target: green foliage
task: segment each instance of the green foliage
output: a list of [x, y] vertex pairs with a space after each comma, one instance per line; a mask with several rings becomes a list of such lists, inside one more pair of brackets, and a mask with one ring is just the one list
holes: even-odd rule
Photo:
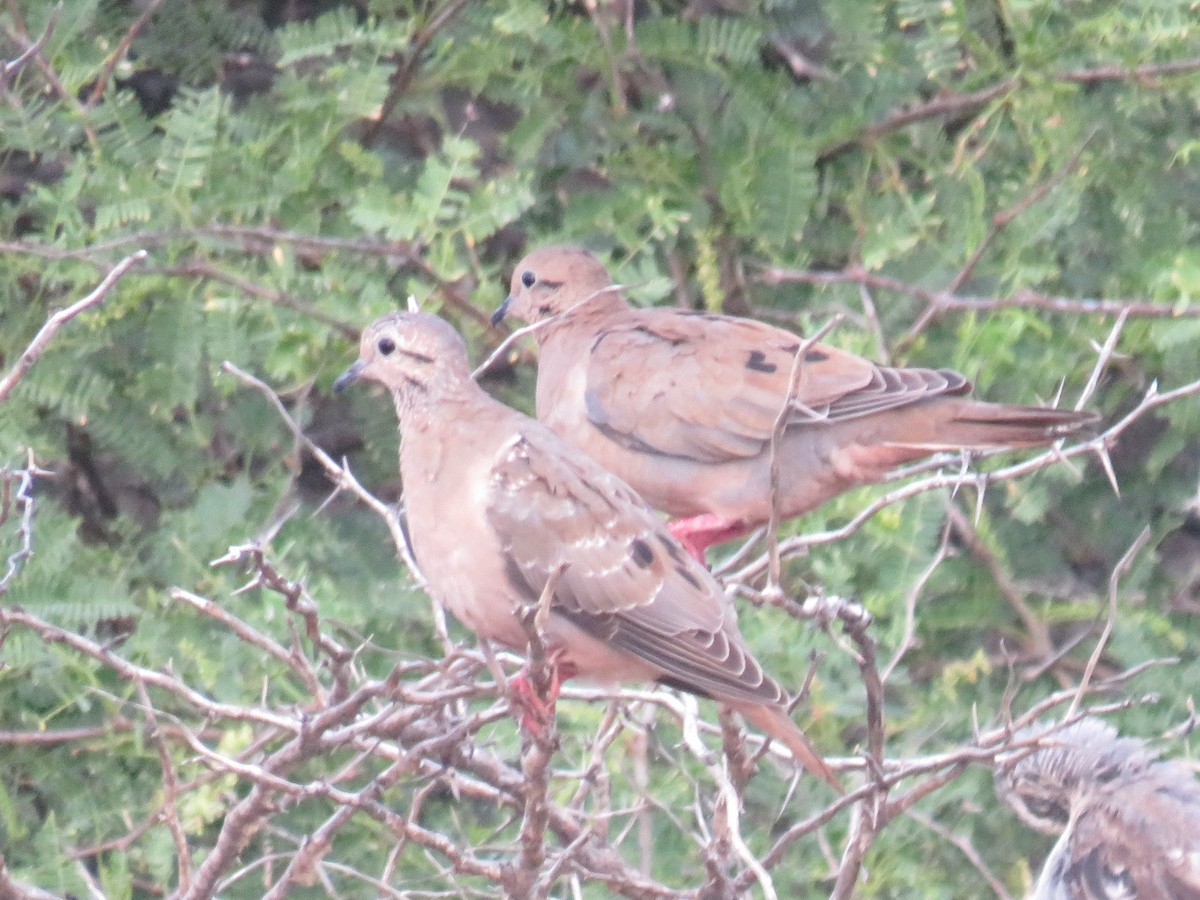
[[[0, 407], [0, 455], [11, 471], [29, 448], [54, 475], [39, 479], [33, 553], [1, 600], [156, 671], [168, 671], [214, 702], [293, 711], [312, 699], [294, 670], [170, 595], [174, 587], [205, 596], [327, 672], [300, 619], [240, 570], [209, 565], [230, 547], [266, 537], [273, 563], [303, 586], [363, 677], [385, 678], [396, 663], [443, 656], [425, 595], [409, 581], [379, 520], [329, 492], [265, 398], [220, 369], [226, 359], [268, 381], [306, 428], [380, 493], [395, 497], [395, 427], [388, 399], [366, 392], [333, 404], [327, 386], [355, 355], [352, 331], [413, 295], [463, 329], [478, 359], [500, 339], [483, 327], [525, 249], [568, 239], [597, 249], [638, 303], [672, 303], [681, 287], [695, 304], [813, 328], [845, 312], [829, 341], [874, 357], [881, 337], [896, 363], [958, 368], [991, 400], [1075, 403], [1114, 318], [1031, 307], [946, 310], [904, 338], [935, 295], [1123, 300], [1175, 310], [1176, 317], [1129, 318], [1089, 405], [1116, 421], [1156, 384], [1162, 393], [1199, 376], [1200, 178], [1193, 127], [1200, 91], [1196, 72], [1103, 73], [1189, 58], [1197, 45], [1194, 1], [832, 2], [637, 5], [632, 21], [609, 17], [613, 4], [321, 2], [310, 19], [279, 23], [233, 0], [161, 4], [111, 73], [104, 68], [138, 15], [139, 3], [66, 0], [41, 58], [0, 85], [0, 359], [7, 371], [52, 311], [86, 295], [121, 256], [143, 246], [151, 256], [98, 305], [67, 325]], [[926, 493], [885, 509], [847, 538], [817, 544], [784, 566], [789, 594], [815, 589], [861, 601], [874, 616], [881, 663], [907, 645], [885, 696], [890, 755], [933, 753], [971, 740], [973, 716], [997, 725], [1015, 671], [1018, 712], [1079, 677], [1094, 635], [1044, 669], [1015, 595], [1061, 648], [1105, 616], [1112, 568], [1146, 525], [1153, 540], [1118, 587], [1119, 615], [1101, 672], [1177, 655], [1176, 668], [1147, 670], [1124, 689], [1161, 698], [1118, 717], [1131, 733], [1157, 736], [1185, 717], [1197, 671], [1196, 502], [1200, 407], [1194, 394], [1145, 414], [1112, 451], [1122, 494], [1113, 495], [1099, 462], [1081, 458], [988, 488]], [[144, 730], [136, 687], [93, 658], [14, 626], [0, 634], [0, 732], [97, 729], [77, 744], [2, 747], [0, 845], [15, 876], [61, 894], [89, 893], [72, 855], [119, 840], [163, 802], [162, 757]], [[712, 787], [669, 716], [646, 732], [629, 727], [589, 771], [603, 705], [563, 702], [564, 757], [612, 790], [611, 834], [653, 833], [650, 877], [683, 890], [707, 878], [691, 816]], [[829, 753], [862, 752], [864, 691], [857, 664], [824, 634], [771, 609], [744, 609], [741, 623], [762, 662], [795, 689], [818, 655], [809, 704], [796, 714]], [[995, 809], [989, 774], [980, 767], [923, 801], [919, 810], [973, 845], [1014, 894], [1024, 891], [1047, 847]], [[914, 820], [899, 818], [879, 833], [862, 897], [970, 896], [980, 883], [957, 849]], [[486, 853], [516, 845], [519, 825], [508, 810], [438, 788], [419, 772], [402, 777], [383, 799], [396, 810], [423, 798], [423, 826]], [[122, 850], [87, 853], [89, 875], [113, 898], [174, 891], [180, 877], [174, 836], [159, 822]], [[198, 863], [248, 785], [229, 775], [203, 780], [192, 747], [170, 742], [172, 764], [198, 782], [178, 798], [180, 821]], [[824, 796], [803, 780], [781, 815], [781, 778], [769, 767], [748, 785], [742, 828], [757, 855]], [[358, 813], [334, 841], [328, 859], [379, 873], [396, 839], [379, 821]], [[812, 840], [792, 845], [774, 875], [781, 896], [825, 896], [826, 857]], [[892, 485], [856, 490], [782, 529], [784, 538], [838, 528]], [[246, 852], [269, 856], [284, 833], [303, 840], [329, 815], [317, 802], [296, 802]], [[434, 853], [405, 847], [390, 881], [401, 889], [446, 889]], [[763, 267], [861, 273], [909, 286], [870, 288], [875, 324], [854, 278], [799, 283], [762, 277]], [[984, 555], [948, 539], [946, 560], [923, 579], [943, 540], [948, 502], [972, 515]], [[41, 33], [52, 5], [18, 1], [0, 20], [6, 34]], [[357, 763], [349, 746], [308, 761], [292, 778], [319, 784]], [[528, 410], [531, 372], [522, 362], [487, 386]], [[520, 754], [512, 722], [495, 721], [477, 739], [510, 762]], [[229, 724], [207, 745], [232, 756], [254, 745], [251, 724]], [[146, 111], [136, 78], [167, 78], [174, 92], [164, 110]], [[0, 523], [1, 559], [22, 539], [16, 513]], [[262, 84], [238, 79], [243, 55], [270, 74]], [[263, 882], [246, 877], [221, 896], [260, 896]], [[156, 691], [165, 728], [184, 704]], [[820, 78], [793, 73], [789, 51], [805, 55]], [[373, 895], [360, 881], [338, 880], [346, 896]], [[835, 845], [846, 837], [844, 816], [825, 835]], [[462, 875], [461, 885], [494, 891], [484, 878]], [[576, 784], [552, 783], [566, 803]]]

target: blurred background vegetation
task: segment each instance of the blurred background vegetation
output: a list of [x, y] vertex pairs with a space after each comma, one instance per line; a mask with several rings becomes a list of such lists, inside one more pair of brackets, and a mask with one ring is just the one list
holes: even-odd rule
[[[260, 395], [219, 368], [228, 359], [276, 389], [313, 438], [387, 501], [397, 499], [395, 420], [388, 399], [366, 390], [330, 399], [329, 382], [356, 357], [356, 329], [413, 296], [460, 327], [478, 360], [504, 337], [485, 326], [516, 261], [531, 247], [570, 240], [597, 250], [637, 301], [723, 310], [810, 331], [843, 312], [830, 342], [877, 359], [963, 370], [987, 400], [1075, 403], [1124, 304], [1130, 309], [1089, 405], [1116, 422], [1156, 383], [1164, 391], [1200, 379], [1200, 33], [1194, 0], [767, 0], [646, 3], [418, 0], [9, 0], [0, 6], [2, 58], [15, 62], [54, 22], [46, 43], [0, 79], [0, 357], [9, 368], [51, 311], [83, 297], [120, 258], [142, 247], [150, 253], [100, 305], [66, 326], [0, 409], [0, 457], [15, 471], [31, 449], [42, 468], [33, 553], [0, 599], [225, 703], [289, 709], [307, 699], [285, 666], [170, 597], [173, 586], [203, 595], [286, 644], [291, 618], [276, 594], [237, 591], [245, 573], [209, 565], [232, 545], [263, 538], [275, 566], [306, 586], [328, 628], [359, 654], [362, 677], [384, 678], [397, 661], [442, 655], [427, 600], [405, 575], [380, 519], [343, 495], [319, 510], [333, 486]], [[1142, 414], [1111, 449], [1119, 497], [1096, 457], [1074, 459], [987, 491], [928, 492], [889, 507], [851, 535], [787, 561], [787, 588], [798, 597], [816, 589], [861, 601], [874, 615], [884, 661], [902, 643], [907, 598], [918, 598], [913, 645], [887, 683], [888, 754], [929, 754], [970, 741], [976, 722], [999, 724], [1010, 689], [1018, 711], [1079, 680], [1108, 608], [1110, 574], [1144, 527], [1153, 537], [1118, 587], [1119, 614], [1098, 669], [1103, 676], [1163, 656], [1180, 660], [1137, 675], [1120, 696], [1154, 698], [1112, 717], [1121, 728], [1187, 755], [1200, 606], [1200, 406], [1194, 393]], [[163, 759], [144, 731], [135, 687], [94, 658], [8, 623], [0, 638], [0, 850], [12, 874], [58, 894], [169, 895], [179, 881], [178, 847], [161, 821], [140, 827], [163, 802]], [[868, 853], [861, 897], [959, 897], [995, 894], [950, 836], [971, 846], [1008, 892], [1022, 894], [1049, 844], [997, 809], [988, 766], [976, 766], [890, 824]], [[811, 705], [798, 714], [825, 753], [852, 754], [863, 738], [863, 688], [855, 662], [825, 634], [769, 610], [744, 610], [743, 629], [764, 664], [795, 690], [820, 651]], [[608, 754], [614, 809], [652, 796], [653, 855], [642, 860], [634, 838], [616, 845], [663, 886], [692, 890], [707, 877], [686, 820], [698, 792], [666, 721], [651, 733], [647, 783], [616, 745]], [[167, 742], [188, 788], [176, 803], [189, 845], [201, 861], [246, 784], [229, 774], [209, 779], [185, 742]], [[330, 812], [315, 801], [282, 808], [246, 847], [222, 896], [262, 895], [272, 853], [285, 858]], [[468, 847], [511, 847], [516, 826], [507, 813], [461, 805], [444, 789], [423, 800], [424, 823]], [[821, 791], [803, 781], [779, 816], [780, 776], [768, 771], [749, 785], [743, 827], [756, 852], [815, 808]], [[362, 814], [339, 830], [325, 861], [379, 875], [396, 841]], [[830, 861], [814, 841], [792, 847], [773, 873], [782, 896], [827, 896]], [[389, 867], [392, 890], [489, 891], [480, 879], [452, 882], [415, 846]], [[487, 373], [486, 388], [528, 412], [534, 368], [523, 343]], [[571, 701], [559, 705], [566, 760], [586, 758], [605, 707]], [[859, 490], [784, 528], [789, 536], [837, 527], [887, 487]], [[331, 867], [295, 896], [373, 896], [382, 889]], [[224, 721], [205, 738], [232, 755], [252, 744], [251, 726]], [[502, 718], [479, 737], [504, 759], [517, 759], [516, 726]], [[979, 544], [949, 534], [946, 558], [922, 581], [943, 544], [949, 507], [964, 510]], [[346, 762], [329, 754], [305, 763], [304, 778], [327, 777]], [[0, 524], [5, 556], [19, 544], [19, 515]], [[846, 837], [845, 814], [825, 830], [834, 848]], [[422, 782], [394, 786], [400, 808]]]

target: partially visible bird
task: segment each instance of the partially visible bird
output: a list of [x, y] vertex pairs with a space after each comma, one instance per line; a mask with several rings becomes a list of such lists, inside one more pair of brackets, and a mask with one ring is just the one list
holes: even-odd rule
[[[1032, 900], [1200, 900], [1200, 785], [1190, 767], [1179, 760], [1162, 760], [1140, 740], [1119, 737], [1115, 729], [1098, 719], [1086, 718], [1045, 738], [1034, 752], [1015, 750], [1008, 759], [1000, 760], [995, 776], [998, 795], [1010, 804], [1025, 823], [1044, 833], [1061, 835], [1046, 862], [1031, 896]], [[1017, 734], [1017, 744], [1030, 733]]]
[[[746, 534], [772, 517], [771, 439], [787, 400], [786, 424], [778, 447], [780, 517], [795, 517], [858, 485], [878, 481], [897, 466], [939, 450], [1029, 447], [1048, 444], [1098, 419], [1091, 413], [1032, 406], [984, 403], [967, 398], [971, 383], [953, 370], [885, 367], [823, 343], [808, 344], [788, 331], [748, 319], [663, 308], [632, 308], [598, 259], [583, 248], [560, 246], [534, 250], [514, 268], [509, 295], [493, 316], [494, 324], [510, 313], [524, 322], [538, 323], [539, 366], [536, 393], [537, 416], [553, 430], [631, 485], [652, 506], [680, 518], [671, 530], [702, 562], [707, 546]], [[802, 351], [796, 385], [788, 398], [796, 355]]]
[[521, 652], [528, 647], [528, 636], [517, 615], [549, 587], [552, 591], [544, 629], [549, 655], [560, 679], [579, 675], [603, 682], [655, 681], [722, 702], [790, 749], [797, 761], [840, 791], [839, 781], [788, 715], [788, 694], [760, 667], [738, 631], [734, 606], [708, 571], [684, 552], [659, 519], [628, 486], [534, 420], [493, 400], [471, 379], [465, 345], [456, 331], [441, 319], [421, 313], [394, 313], [377, 320], [363, 332], [359, 359], [334, 383], [337, 390], [359, 378], [379, 382], [392, 392], [402, 434], [400, 460], [412, 550], [433, 596], [479, 636]]

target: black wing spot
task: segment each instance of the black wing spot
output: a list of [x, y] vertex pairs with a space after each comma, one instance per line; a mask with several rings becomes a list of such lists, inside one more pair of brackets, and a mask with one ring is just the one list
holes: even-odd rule
[[750, 353], [745, 367], [756, 372], [773, 373], [777, 371], [777, 365], [767, 362], [765, 354], [761, 351], [755, 350]]
[[648, 568], [654, 560], [654, 552], [648, 543], [644, 540], [640, 538], [636, 538], [631, 542], [630, 547], [635, 563], [642, 568]]
[[814, 350], [806, 351], [804, 358], [806, 362], [813, 363], [823, 362], [829, 358], [828, 354], [820, 350]]
[[683, 552], [676, 543], [662, 535], [657, 535], [658, 541], [672, 559], [678, 563], [685, 564], [685, 557]]
[[702, 590], [702, 583], [683, 565], [676, 565], [675, 568], [677, 574], [690, 584], [694, 588], [698, 590]]

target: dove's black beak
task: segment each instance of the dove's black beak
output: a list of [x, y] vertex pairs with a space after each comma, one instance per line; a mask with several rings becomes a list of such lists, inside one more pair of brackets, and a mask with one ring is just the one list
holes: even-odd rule
[[359, 360], [352, 365], [334, 381], [332, 388], [334, 393], [339, 393], [355, 381], [356, 381], [366, 364], [363, 360]]
[[514, 299], [510, 293], [501, 304], [493, 313], [490, 320], [493, 327], [497, 326], [504, 318], [510, 306]]

